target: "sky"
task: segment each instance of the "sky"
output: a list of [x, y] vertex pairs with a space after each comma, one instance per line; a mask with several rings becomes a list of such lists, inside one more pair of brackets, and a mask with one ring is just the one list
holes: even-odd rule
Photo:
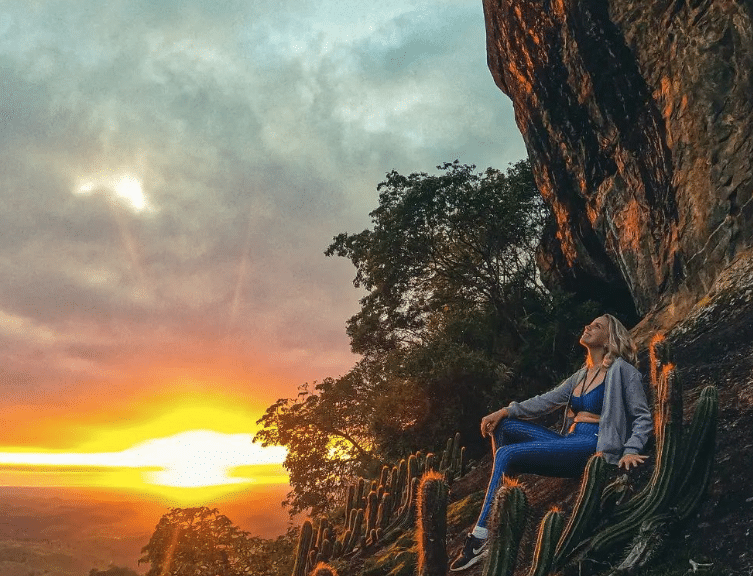
[[351, 285], [355, 271], [349, 261], [322, 254], [336, 234], [369, 228], [369, 212], [377, 206], [376, 187], [388, 171], [429, 173], [446, 160], [502, 168], [526, 155], [509, 99], [496, 87], [487, 68], [482, 3], [453, 0], [418, 1], [249, 0], [129, 0], [89, 1], [5, 0], [0, 6], [0, 417], [0, 455], [17, 452], [110, 454], [195, 429], [226, 434], [229, 447], [239, 433], [251, 434], [264, 409], [279, 398], [295, 396], [298, 385], [345, 373], [358, 360], [350, 351], [344, 322], [357, 311], [361, 293]]

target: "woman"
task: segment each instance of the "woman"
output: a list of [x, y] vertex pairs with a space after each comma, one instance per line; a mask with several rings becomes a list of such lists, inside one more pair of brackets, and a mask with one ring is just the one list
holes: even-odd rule
[[[481, 421], [481, 436], [490, 435], [495, 456], [492, 474], [481, 513], [472, 532], [468, 534], [463, 549], [450, 566], [451, 571], [460, 571], [475, 564], [486, 554], [487, 523], [494, 495], [504, 474], [514, 471], [561, 477], [573, 477], [581, 474], [589, 458], [597, 451], [603, 453], [606, 461], [628, 470], [644, 461], [646, 457], [640, 454], [653, 428], [652, 419], [641, 381], [641, 375], [635, 367], [635, 344], [624, 326], [613, 316], [607, 314], [597, 318], [584, 329], [580, 342], [587, 350], [585, 365], [553, 390], [520, 403], [513, 402], [508, 406], [486, 416]], [[566, 436], [525, 420], [551, 412], [560, 407], [567, 407], [562, 432], [567, 431]]]

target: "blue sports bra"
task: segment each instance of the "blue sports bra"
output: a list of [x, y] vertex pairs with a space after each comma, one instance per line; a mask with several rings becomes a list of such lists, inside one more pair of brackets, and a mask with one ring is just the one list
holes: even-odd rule
[[570, 402], [570, 409], [575, 413], [583, 411], [589, 412], [595, 414], [601, 414], [605, 389], [604, 382], [603, 382], [585, 394], [580, 396], [572, 395]]

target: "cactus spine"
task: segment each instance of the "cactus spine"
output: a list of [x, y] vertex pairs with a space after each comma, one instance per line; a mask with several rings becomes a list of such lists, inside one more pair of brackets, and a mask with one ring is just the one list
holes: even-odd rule
[[564, 518], [562, 513], [556, 509], [552, 509], [544, 517], [540, 525], [531, 569], [530, 569], [527, 576], [549, 576], [553, 564], [556, 547], [564, 526]]
[[483, 572], [483, 576], [512, 576], [517, 559], [520, 540], [524, 530], [528, 504], [526, 496], [521, 487], [515, 483], [505, 479], [505, 484], [495, 495], [494, 506], [492, 514], [492, 529], [490, 534], [489, 549]]
[[418, 568], [418, 576], [445, 576], [447, 569], [446, 536], [447, 520], [448, 486], [441, 473], [429, 471], [421, 478], [418, 490], [418, 520], [417, 525], [419, 532], [417, 539], [419, 547]]
[[569, 557], [578, 544], [588, 535], [588, 530], [593, 527], [597, 519], [602, 493], [606, 479], [606, 462], [602, 454], [595, 454], [589, 460], [584, 471], [578, 497], [572, 513], [556, 547], [554, 562], [557, 566], [561, 566]]
[[313, 535], [313, 530], [312, 523], [308, 520], [306, 520], [301, 527], [292, 576], [305, 576], [307, 571], [308, 557]]

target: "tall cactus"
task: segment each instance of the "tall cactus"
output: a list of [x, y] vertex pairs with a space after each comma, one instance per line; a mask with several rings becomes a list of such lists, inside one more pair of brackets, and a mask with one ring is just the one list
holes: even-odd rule
[[430, 471], [437, 471], [437, 457], [433, 452], [429, 452], [426, 456], [426, 465], [425, 467], [427, 472]]
[[712, 386], [708, 386], [703, 390], [697, 403], [686, 444], [685, 458], [680, 475], [682, 482], [678, 491], [678, 498], [675, 506], [675, 510], [680, 520], [685, 520], [695, 511], [705, 493], [710, 481], [714, 458], [718, 407], [718, 390]]
[[349, 521], [351, 512], [355, 506], [355, 491], [356, 489], [354, 485], [349, 485], [347, 489], [346, 503], [345, 510], [345, 517], [344, 521], [346, 525]]
[[371, 491], [368, 496], [367, 501], [367, 506], [365, 514], [366, 526], [366, 534], [370, 534], [370, 532], [376, 528], [376, 526], [378, 511], [379, 501], [377, 492]]
[[513, 481], [505, 479], [503, 487], [499, 489], [495, 496], [492, 514], [492, 526], [488, 544], [489, 550], [483, 571], [483, 576], [512, 576], [518, 556], [519, 545], [524, 529], [528, 505], [526, 496], [520, 485]]
[[598, 515], [602, 493], [606, 480], [606, 462], [602, 454], [595, 454], [589, 460], [584, 471], [578, 496], [573, 511], [557, 544], [554, 561], [557, 566], [562, 566], [568, 559], [576, 547], [588, 536], [588, 532], [595, 524], [598, 519]]
[[364, 495], [365, 485], [365, 479], [361, 477], [358, 481], [356, 486], [353, 507], [353, 509], [365, 508], [364, 504], [364, 500], [365, 494]]
[[344, 554], [348, 553], [360, 545], [361, 537], [363, 536], [364, 526], [364, 509], [357, 509], [354, 521], [352, 528], [350, 532], [350, 537], [347, 543], [344, 547]]
[[448, 486], [442, 474], [434, 471], [428, 471], [421, 479], [418, 489], [417, 518], [419, 552], [418, 561], [418, 576], [445, 576], [447, 569], [446, 534], [447, 526], [447, 516]]
[[295, 561], [292, 576], [306, 576], [307, 571], [308, 557], [313, 535], [313, 528], [312, 524], [309, 520], [305, 520], [301, 527], [298, 544], [296, 551]]
[[617, 514], [616, 523], [597, 534], [591, 541], [588, 548], [590, 556], [602, 556], [624, 544], [634, 536], [643, 521], [666, 510], [670, 505], [677, 491], [678, 479], [682, 461], [681, 442], [682, 425], [681, 392], [673, 367], [670, 363], [662, 368], [659, 393], [660, 401], [657, 416], [660, 433], [657, 440], [657, 464], [648, 485], [646, 494], [630, 501], [627, 508], [627, 513]]
[[557, 509], [552, 509], [545, 515], [540, 524], [532, 565], [527, 576], [548, 576], [553, 566], [557, 544], [560, 538], [564, 525], [564, 518], [562, 513]]
[[[657, 493], [655, 488], [662, 480], [667, 478], [660, 465], [660, 460], [663, 456], [666, 461], [674, 461], [674, 457], [679, 457], [680, 441], [682, 430], [682, 400], [681, 385], [677, 379], [671, 352], [662, 335], [657, 335], [650, 344], [651, 372], [651, 382], [655, 397], [655, 429], [657, 461], [651, 479], [641, 491], [615, 511], [615, 521], [621, 521], [633, 514], [644, 502], [652, 492]], [[666, 442], [667, 435], [670, 435], [673, 442]]]

